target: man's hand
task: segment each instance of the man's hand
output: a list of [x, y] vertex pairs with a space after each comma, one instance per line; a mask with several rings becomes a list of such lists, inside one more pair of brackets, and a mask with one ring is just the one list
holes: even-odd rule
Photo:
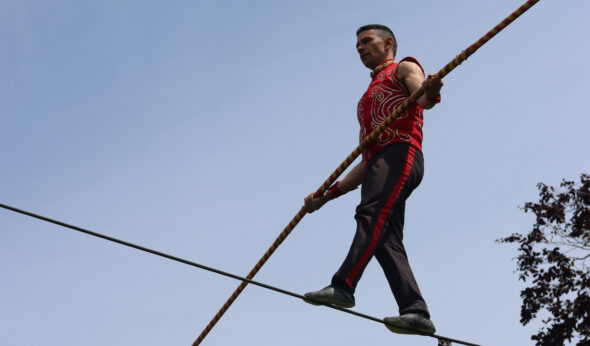
[[308, 213], [313, 213], [314, 211], [319, 209], [326, 203], [330, 200], [329, 193], [328, 189], [319, 197], [314, 197], [315, 192], [310, 194], [305, 199], [304, 197], [305, 208]]
[[443, 81], [435, 76], [434, 74], [429, 74], [427, 79], [423, 81], [422, 86], [425, 92], [425, 95], [428, 100], [436, 100], [440, 101], [440, 91], [443, 85]]
[[319, 197], [315, 197], [315, 192], [303, 199], [305, 203], [304, 207], [308, 213], [312, 213], [316, 210], [320, 209], [323, 205], [329, 201], [355, 189], [361, 184], [364, 176], [365, 166], [365, 162], [362, 161], [354, 167], [341, 181], [338, 181], [328, 189]]

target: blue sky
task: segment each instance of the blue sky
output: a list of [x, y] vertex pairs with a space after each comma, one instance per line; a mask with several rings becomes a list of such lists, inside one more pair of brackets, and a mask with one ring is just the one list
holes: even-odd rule
[[[429, 74], [438, 70], [522, 3], [507, 0], [426, 2], [346, 1], [103, 1], [99, 2], [4, 0], [0, 5], [0, 156], [0, 202], [8, 204], [230, 272], [245, 276], [299, 209], [304, 196], [315, 190], [357, 145], [356, 103], [369, 83], [369, 71], [362, 66], [354, 48], [356, 27], [369, 23], [384, 23], [395, 31], [399, 44], [398, 57], [415, 56]], [[425, 178], [407, 204], [405, 240], [409, 258], [440, 334], [488, 345], [528, 345], [538, 322], [522, 328], [519, 322], [521, 284], [514, 273], [516, 249], [494, 241], [513, 232], [527, 232], [534, 220], [517, 207], [536, 199], [538, 181], [553, 185], [590, 171], [588, 94], [590, 40], [588, 18], [590, 2], [582, 0], [563, 2], [545, 0], [539, 3], [444, 79], [443, 102], [425, 114], [424, 138]], [[5, 345], [186, 345], [191, 344], [240, 282], [5, 211], [0, 211], [0, 337]], [[384, 326], [252, 286], [246, 289], [205, 340], [202, 345], [433, 345], [433, 339], [391, 334]], [[355, 230], [353, 215], [359, 196], [358, 190], [305, 217], [257, 275], [257, 280], [300, 293], [323, 288], [343, 260]], [[355, 310], [379, 317], [397, 315], [397, 307], [378, 264], [371, 261], [357, 289]]]

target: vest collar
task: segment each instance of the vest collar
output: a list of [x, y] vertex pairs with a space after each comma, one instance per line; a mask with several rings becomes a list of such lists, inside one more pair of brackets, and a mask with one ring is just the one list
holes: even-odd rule
[[387, 59], [387, 60], [372, 70], [371, 74], [372, 79], [375, 76], [386, 67], [396, 62], [395, 61], [394, 59]]

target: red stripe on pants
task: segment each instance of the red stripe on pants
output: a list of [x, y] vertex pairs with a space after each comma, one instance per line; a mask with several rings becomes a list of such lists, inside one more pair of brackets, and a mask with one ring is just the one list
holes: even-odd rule
[[359, 273], [366, 265], [372, 256], [386, 222], [387, 218], [396, 202], [407, 180], [412, 168], [416, 149], [412, 146], [410, 146], [402, 173], [399, 179], [394, 187], [385, 204], [379, 213], [372, 236], [370, 244], [359, 261], [346, 279], [346, 284], [350, 287], [352, 287], [352, 283]]

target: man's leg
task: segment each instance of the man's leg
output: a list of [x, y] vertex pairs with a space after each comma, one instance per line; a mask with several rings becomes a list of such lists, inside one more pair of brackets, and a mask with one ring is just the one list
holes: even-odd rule
[[400, 197], [410, 175], [417, 150], [406, 143], [396, 143], [376, 154], [370, 161], [367, 166], [361, 190], [361, 202], [357, 208], [355, 216], [357, 223], [357, 230], [349, 251], [341, 267], [333, 277], [331, 285], [319, 291], [307, 293], [305, 296], [317, 301], [347, 307], [355, 305], [353, 294], [357, 284], [366, 266], [372, 257], [376, 248], [381, 240], [387, 218]]
[[415, 312], [422, 314], [429, 318], [429, 313], [425, 302], [421, 294], [409, 263], [403, 242], [403, 232], [405, 216], [405, 202], [412, 192], [421, 182], [423, 175], [423, 160], [421, 152], [417, 151], [414, 158], [412, 167], [404, 187], [399, 196], [398, 201], [394, 206], [387, 219], [383, 236], [381, 241], [375, 250], [375, 257], [379, 262], [385, 274], [398, 305], [400, 314]]
[[366, 266], [374, 254], [375, 250], [380, 246], [383, 236], [386, 232], [386, 223], [392, 212], [405, 203], [405, 199], [408, 194], [408, 184], [414, 164], [417, 151], [416, 149], [404, 143], [396, 143], [378, 153], [370, 162], [366, 171], [361, 192], [362, 198], [356, 212], [357, 230], [346, 259], [332, 279], [332, 285], [343, 287], [353, 293], [360, 278]]
[[382, 242], [375, 251], [375, 257], [379, 262], [384, 272], [399, 308], [400, 315], [414, 312], [423, 314], [426, 318], [430, 316], [425, 301], [422, 296], [410, 266], [402, 240], [401, 229], [397, 230], [390, 224], [397, 224], [403, 227], [403, 206], [399, 206], [392, 215], [392, 220], [388, 222], [388, 229]]
[[399, 307], [400, 316], [385, 318], [387, 328], [394, 332], [406, 334], [420, 333], [431, 334], [435, 332], [435, 327], [431, 321], [427, 306], [422, 296], [410, 266], [403, 242], [403, 233], [405, 213], [405, 202], [412, 192], [421, 182], [423, 175], [423, 160], [421, 152], [416, 151], [412, 167], [405, 185], [401, 192], [397, 202], [392, 209], [387, 219], [381, 240], [375, 250], [374, 254], [383, 269]]
[[401, 227], [396, 230], [396, 226], [388, 228], [385, 238], [375, 252], [375, 256], [381, 265], [386, 276], [399, 307], [400, 316], [394, 317], [386, 317], [385, 320], [387, 328], [396, 333], [409, 334], [413, 334], [415, 330], [428, 334], [434, 334], [435, 328], [431, 321], [427, 306], [422, 296], [409, 264], [405, 250], [402, 241], [401, 229], [403, 228], [403, 208], [398, 208], [392, 216], [391, 223]]

